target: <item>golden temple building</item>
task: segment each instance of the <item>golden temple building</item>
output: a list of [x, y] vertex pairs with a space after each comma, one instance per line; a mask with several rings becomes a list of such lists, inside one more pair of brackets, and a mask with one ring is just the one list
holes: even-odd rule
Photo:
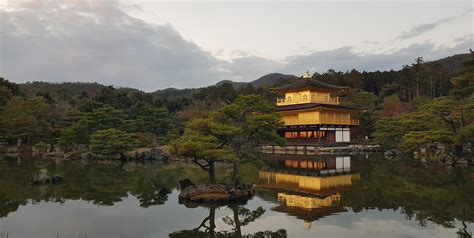
[[282, 189], [288, 191], [292, 191], [317, 195], [327, 195], [347, 190], [351, 188], [353, 180], [360, 180], [360, 173], [355, 173], [325, 176], [313, 176], [289, 174], [280, 172], [268, 171], [259, 171], [260, 180], [265, 184], [259, 184], [259, 187], [278, 189]]
[[264, 169], [259, 172], [260, 181], [256, 186], [257, 188], [276, 192], [278, 205], [272, 208], [273, 211], [282, 212], [296, 217], [303, 220], [306, 228], [310, 229], [313, 222], [327, 216], [345, 211], [345, 207], [340, 203], [344, 193], [353, 190], [354, 181], [362, 179], [357, 165], [359, 161], [351, 159], [349, 156], [331, 156], [327, 157], [321, 156], [316, 158], [309, 156], [300, 157], [276, 155], [268, 160], [268, 168]]
[[359, 125], [359, 121], [352, 118], [352, 114], [364, 111], [363, 109], [340, 105], [339, 97], [333, 95], [338, 92], [348, 88], [329, 84], [317, 80], [307, 75], [290, 84], [270, 89], [279, 95], [276, 104], [276, 111], [281, 115], [283, 126], [277, 132], [289, 142], [329, 144], [336, 143], [346, 143], [351, 142], [351, 128]]

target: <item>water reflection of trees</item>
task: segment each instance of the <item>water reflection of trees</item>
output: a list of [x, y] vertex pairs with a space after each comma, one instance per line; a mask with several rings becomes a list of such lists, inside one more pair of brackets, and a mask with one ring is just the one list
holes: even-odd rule
[[[474, 220], [474, 205], [472, 202], [472, 194], [474, 194], [474, 184], [472, 181], [472, 171], [468, 169], [463, 170], [458, 168], [447, 173], [445, 167], [433, 168], [427, 168], [418, 164], [403, 162], [404, 163], [384, 160], [372, 160], [366, 169], [362, 174], [362, 178], [355, 185], [363, 190], [358, 190], [343, 194], [343, 205], [350, 207], [356, 212], [374, 208], [381, 209], [389, 209], [401, 211], [406, 215], [408, 220], [415, 219], [422, 227], [429, 221], [450, 228], [455, 228], [455, 220], [473, 222]], [[466, 177], [470, 177], [470, 181], [465, 180]]]
[[232, 227], [230, 230], [216, 231], [216, 210], [219, 206], [209, 206], [205, 207], [209, 210], [209, 215], [203, 219], [201, 223], [196, 228], [189, 230], [183, 230], [174, 232], [168, 235], [170, 238], [205, 237], [219, 237], [252, 238], [269, 237], [280, 238], [287, 237], [286, 230], [282, 229], [275, 231], [261, 231], [251, 234], [242, 235], [242, 227], [246, 226], [260, 218], [266, 211], [261, 207], [256, 208], [255, 210], [251, 210], [242, 206], [236, 205], [232, 205], [227, 207], [232, 211], [232, 215], [223, 217], [222, 220], [228, 226]]
[[[191, 164], [175, 163], [165, 164], [158, 166], [134, 163], [128, 164], [103, 164], [76, 162], [65, 162], [55, 163], [46, 160], [10, 159], [0, 159], [0, 217], [4, 217], [31, 201], [36, 202], [46, 201], [63, 202], [67, 200], [77, 200], [81, 199], [99, 205], [109, 206], [121, 201], [130, 194], [136, 197], [141, 207], [147, 207], [162, 204], [168, 198], [158, 196], [160, 188], [176, 189], [179, 179], [188, 178], [196, 182], [206, 182], [207, 176]], [[474, 203], [472, 203], [472, 194], [474, 194], [474, 178], [472, 169], [455, 169], [447, 172], [445, 167], [426, 167], [401, 161], [391, 161], [375, 158], [367, 161], [360, 171], [360, 179], [353, 182], [351, 191], [340, 191], [341, 197], [340, 206], [347, 208], [355, 212], [360, 212], [371, 209], [385, 209], [396, 210], [406, 215], [407, 219], [414, 219], [421, 225], [425, 225], [429, 221], [451, 228], [456, 227], [455, 220], [463, 222], [474, 222]], [[51, 174], [59, 174], [64, 176], [65, 181], [63, 185], [57, 186], [30, 186], [30, 175], [38, 168], [48, 168]], [[248, 181], [258, 181], [258, 169], [242, 169], [243, 177]], [[257, 196], [268, 201], [277, 202], [277, 193], [258, 191]], [[469, 234], [469, 228], [458, 228], [459, 237], [467, 237], [461, 234]]]
[[[167, 196], [159, 194], [160, 188], [176, 189], [179, 180], [185, 177], [198, 181], [207, 178], [193, 166], [184, 164], [164, 164], [157, 166], [137, 163], [117, 164], [106, 164], [75, 162], [71, 161], [55, 163], [47, 160], [42, 160], [11, 158], [0, 159], [0, 217], [4, 217], [17, 210], [19, 206], [26, 204], [30, 201], [37, 202], [46, 201], [63, 202], [67, 200], [77, 200], [81, 199], [98, 205], [109, 206], [121, 201], [130, 194], [136, 197], [142, 207], [147, 207], [162, 204], [167, 200]], [[57, 186], [34, 186], [30, 185], [31, 173], [40, 168], [47, 168], [50, 173], [64, 176], [64, 184]]]

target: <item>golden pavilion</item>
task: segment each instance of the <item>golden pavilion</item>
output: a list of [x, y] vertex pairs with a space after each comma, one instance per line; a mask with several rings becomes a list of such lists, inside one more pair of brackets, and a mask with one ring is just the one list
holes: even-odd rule
[[281, 212], [295, 216], [299, 219], [304, 220], [305, 227], [309, 229], [313, 221], [319, 220], [320, 218], [347, 211], [341, 204], [341, 199], [344, 192], [353, 191], [353, 182], [361, 179], [359, 171], [361, 165], [361, 161], [353, 160], [348, 156], [320, 156], [316, 159], [310, 156], [306, 156], [307, 159], [298, 158], [282, 155], [266, 155], [275, 158], [267, 158], [268, 168], [264, 169], [259, 172], [260, 182], [255, 186], [258, 188], [276, 192], [278, 205], [272, 208], [273, 211]]
[[278, 133], [290, 143], [297, 142], [300, 144], [326, 144], [347, 143], [351, 142], [351, 128], [359, 125], [359, 121], [352, 118], [352, 114], [364, 111], [363, 109], [340, 105], [339, 97], [334, 95], [348, 87], [346, 87], [328, 84], [317, 80], [307, 75], [292, 83], [270, 89], [279, 96], [276, 103], [276, 110], [282, 117], [283, 127], [279, 128]]

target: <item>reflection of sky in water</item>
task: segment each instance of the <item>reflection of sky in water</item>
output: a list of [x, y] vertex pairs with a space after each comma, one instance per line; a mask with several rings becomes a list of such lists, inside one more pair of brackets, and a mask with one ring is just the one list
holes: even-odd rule
[[[192, 229], [198, 226], [209, 213], [208, 209], [200, 207], [196, 208], [187, 208], [177, 202], [178, 193], [174, 190], [165, 204], [150, 207], [146, 209], [139, 206], [139, 201], [135, 197], [130, 196], [112, 206], [99, 206], [80, 200], [68, 200], [64, 203], [43, 202], [22, 206], [15, 212], [10, 213], [7, 217], [0, 220], [0, 232], [8, 232], [11, 238], [54, 237], [59, 233], [61, 237], [78, 237], [87, 233], [88, 238], [100, 237], [104, 238], [139, 237], [167, 237], [170, 232], [186, 229]], [[262, 217], [254, 222], [241, 228], [244, 234], [267, 230], [275, 231], [282, 228], [287, 230], [289, 237], [442, 237], [455, 237], [458, 228], [448, 229], [429, 222], [423, 227], [419, 226], [416, 220], [407, 220], [405, 215], [393, 210], [372, 210], [358, 213], [346, 212], [322, 218], [311, 223], [309, 231], [305, 222], [287, 214], [275, 212], [270, 209], [277, 204], [256, 197], [245, 206], [252, 210], [261, 205], [266, 211]], [[228, 230], [232, 228], [223, 223], [222, 218], [226, 216], [232, 216], [231, 210], [225, 206], [216, 210], [216, 231]], [[471, 231], [474, 227], [471, 223], [468, 227]], [[461, 223], [457, 222], [455, 227], [461, 227]]]

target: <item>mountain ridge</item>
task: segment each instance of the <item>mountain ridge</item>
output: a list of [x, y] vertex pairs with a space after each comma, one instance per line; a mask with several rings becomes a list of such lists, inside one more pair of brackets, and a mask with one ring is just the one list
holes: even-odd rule
[[[274, 85], [279, 82], [277, 80], [282, 80], [295, 79], [300, 77], [290, 74], [284, 74], [276, 72], [264, 75], [255, 80], [248, 82], [236, 82], [228, 80], [224, 80], [219, 82], [211, 86], [219, 86], [225, 83], [229, 83], [236, 89], [244, 86], [251, 85], [255, 88], [266, 85]], [[463, 61], [469, 57], [469, 52], [464, 54], [458, 54], [431, 61], [425, 62], [428, 64], [438, 64], [446, 68], [448, 72], [452, 74], [457, 72], [461, 69]], [[319, 74], [317, 71], [315, 74]]]
[[[86, 82], [43, 82], [36, 81], [32, 82], [22, 83], [17, 84], [24, 90], [31, 94], [41, 93], [53, 90], [54, 91], [61, 91], [65, 94], [79, 95], [84, 91], [90, 95], [94, 95], [103, 88], [108, 86], [95, 82], [90, 83]], [[266, 86], [270, 87], [279, 84], [287, 83], [300, 77], [291, 74], [273, 73], [269, 73], [249, 82], [234, 82], [227, 79], [206, 87], [220, 86], [226, 83], [230, 83], [236, 89], [250, 85], [256, 88]], [[464, 54], [458, 54], [425, 63], [430, 64], [438, 64], [447, 69], [452, 74], [458, 72], [462, 67], [462, 62], [469, 57], [469, 53]], [[163, 97], [169, 97], [173, 98], [192, 95], [195, 92], [200, 90], [202, 88], [185, 88], [181, 89], [173, 88], [164, 88], [149, 93], [162, 96]], [[137, 89], [126, 87], [116, 89], [124, 91], [142, 91]]]

